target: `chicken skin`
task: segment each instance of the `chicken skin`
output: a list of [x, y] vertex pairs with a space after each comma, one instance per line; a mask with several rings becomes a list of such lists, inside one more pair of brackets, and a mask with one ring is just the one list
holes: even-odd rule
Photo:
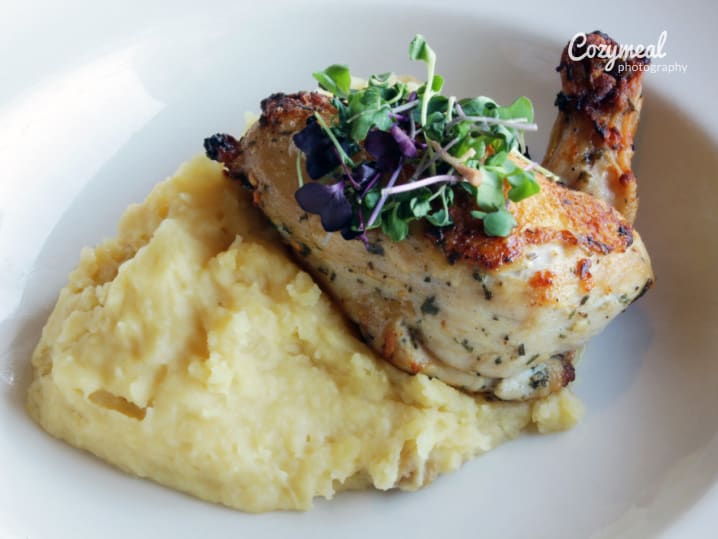
[[423, 221], [413, 221], [408, 239], [395, 243], [376, 229], [368, 232], [369, 246], [324, 231], [318, 216], [305, 213], [295, 200], [297, 185], [297, 151], [292, 138], [316, 111], [330, 124], [337, 113], [328, 98], [318, 93], [303, 92], [289, 95], [276, 93], [263, 101], [261, 119], [238, 141], [228, 135], [215, 135], [204, 142], [209, 156], [224, 163], [229, 176], [245, 183], [253, 192], [255, 204], [271, 220], [303, 265], [331, 295], [360, 330], [367, 343], [390, 362], [411, 373], [424, 373], [469, 392], [482, 393], [508, 401], [539, 397], [560, 389], [575, 378], [572, 362], [575, 352], [648, 288], [654, 279], [646, 247], [628, 219], [603, 200], [561, 184], [557, 177], [518, 154], [511, 155], [517, 165], [532, 169], [540, 185], [540, 193], [508, 206], [518, 224], [507, 238], [486, 236], [479, 220], [470, 217], [473, 201], [459, 194], [451, 210], [453, 226], [435, 227]]
[[[641, 58], [618, 60], [610, 71], [606, 71], [607, 59], [595, 58], [573, 61], [569, 55], [568, 46], [563, 51], [558, 69], [561, 74], [562, 88], [555, 101], [559, 112], [554, 124], [543, 165], [559, 176], [568, 187], [583, 191], [603, 200], [617, 209], [629, 222], [634, 223], [638, 208], [637, 182], [631, 168], [634, 144], [642, 102], [642, 67], [649, 60]], [[573, 57], [581, 57], [589, 46], [618, 47], [617, 43], [605, 34], [592, 32], [580, 47], [576, 46]]]

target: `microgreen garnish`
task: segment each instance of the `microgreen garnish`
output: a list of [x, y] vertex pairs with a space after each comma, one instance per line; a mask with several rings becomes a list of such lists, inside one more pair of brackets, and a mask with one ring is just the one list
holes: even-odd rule
[[317, 80], [321, 87], [335, 95], [346, 97], [349, 93], [351, 85], [351, 76], [348, 66], [335, 64], [328, 67], [325, 71], [313, 73], [313, 77]]
[[427, 64], [427, 82], [423, 87], [421, 105], [420, 121], [422, 126], [426, 125], [427, 121], [428, 105], [433, 94], [440, 92], [443, 82], [443, 78], [435, 76], [435, 69], [436, 57], [435, 53], [429, 46], [422, 35], [417, 34], [410, 43], [409, 48], [409, 56], [411, 60], [421, 60]]
[[436, 55], [421, 34], [410, 42], [409, 57], [427, 64], [427, 81], [415, 90], [389, 73], [372, 75], [363, 89], [352, 89], [349, 67], [336, 64], [312, 75], [329, 94], [338, 114], [330, 126], [318, 112], [309, 117], [305, 127], [294, 136], [294, 143], [304, 156], [307, 173], [313, 181], [304, 181], [298, 161], [298, 189], [294, 197], [304, 210], [320, 216], [323, 227], [329, 232], [340, 231], [345, 239], [359, 238], [368, 245], [366, 231], [378, 228], [395, 242], [407, 238], [412, 220], [424, 220], [434, 227], [452, 226], [451, 209], [457, 196], [470, 197], [475, 207], [469, 214], [482, 222], [484, 232], [490, 236], [508, 236], [517, 223], [508, 206], [508, 201], [518, 202], [540, 191], [532, 169], [544, 171], [525, 157], [524, 130], [536, 130], [532, 104], [528, 98], [520, 97], [509, 106], [502, 107], [488, 97], [461, 99], [441, 95], [444, 79], [435, 73]]
[[296, 200], [305, 211], [320, 215], [323, 228], [330, 233], [347, 227], [351, 220], [352, 214], [352, 208], [350, 202], [344, 195], [344, 182], [340, 181], [335, 184], [325, 185], [315, 182], [307, 183], [296, 192]]

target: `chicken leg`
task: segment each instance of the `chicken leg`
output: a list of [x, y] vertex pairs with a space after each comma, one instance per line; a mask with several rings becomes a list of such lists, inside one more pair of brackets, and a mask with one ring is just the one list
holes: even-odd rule
[[[408, 239], [394, 243], [375, 229], [368, 233], [369, 249], [358, 241], [346, 241], [338, 233], [326, 234], [317, 215], [307, 215], [293, 198], [297, 187], [297, 151], [292, 138], [316, 111], [330, 124], [337, 113], [327, 97], [318, 93], [301, 92], [292, 95], [274, 94], [262, 102], [262, 117], [239, 142], [228, 135], [216, 135], [204, 141], [209, 157], [225, 163], [229, 176], [245, 183], [253, 192], [255, 204], [270, 219], [307, 269], [330, 294], [377, 352], [403, 370], [433, 376], [462, 389], [508, 400], [535, 398], [560, 389], [574, 378], [572, 355], [649, 287], [654, 279], [646, 247], [628, 219], [602, 199], [562, 185], [555, 176], [541, 167], [533, 168], [541, 189], [538, 194], [508, 206], [518, 224], [507, 238], [485, 236], [480, 221], [471, 218], [472, 200], [459, 195], [451, 210], [453, 226], [441, 228], [414, 221]], [[580, 154], [563, 150], [547, 161], [561, 170]], [[556, 148], [567, 148], [570, 135], [555, 130]], [[593, 152], [594, 138], [573, 142]], [[518, 164], [526, 160], [518, 154], [512, 157]]]

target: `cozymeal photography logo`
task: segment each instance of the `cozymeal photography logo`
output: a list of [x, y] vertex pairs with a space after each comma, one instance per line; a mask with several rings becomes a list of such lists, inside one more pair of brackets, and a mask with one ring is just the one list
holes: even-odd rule
[[[670, 63], [658, 63], [653, 60], [666, 58], [667, 54], [664, 50], [668, 36], [667, 30], [663, 30], [659, 35], [655, 43], [643, 44], [592, 42], [589, 34], [582, 32], [576, 33], [569, 42], [568, 53], [571, 60], [578, 61], [586, 59], [597, 58], [607, 60], [604, 68], [606, 72], [612, 72], [616, 68], [619, 74], [628, 71], [645, 71], [653, 73], [659, 72], [670, 73], [686, 73], [688, 65], [676, 62]], [[617, 65], [617, 60], [625, 60]], [[637, 60], [634, 62], [624, 62], [627, 60]]]

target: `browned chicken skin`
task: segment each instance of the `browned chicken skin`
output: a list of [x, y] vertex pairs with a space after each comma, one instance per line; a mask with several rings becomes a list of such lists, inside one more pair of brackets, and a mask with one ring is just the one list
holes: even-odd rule
[[[276, 94], [263, 101], [260, 121], [238, 142], [229, 135], [217, 135], [205, 141], [209, 156], [226, 164], [229, 176], [245, 182], [254, 192], [254, 201], [279, 230], [305, 267], [329, 292], [378, 353], [404, 370], [424, 373], [471, 392], [480, 392], [508, 400], [535, 398], [560, 389], [575, 378], [572, 363], [575, 351], [649, 287], [653, 276], [645, 246], [629, 221], [602, 200], [561, 185], [553, 175], [540, 167], [533, 169], [542, 189], [537, 195], [508, 206], [518, 224], [507, 238], [485, 236], [481, 222], [468, 216], [473, 203], [460, 197], [451, 211], [455, 225], [440, 229], [415, 221], [408, 238], [396, 244], [377, 231], [369, 231], [369, 250], [359, 241], [346, 241], [338, 234], [326, 234], [316, 216], [308, 216], [293, 199], [297, 187], [296, 150], [291, 137], [305, 126], [307, 118], [316, 111], [331, 123], [336, 112], [325, 95], [304, 92], [290, 95]], [[571, 138], [557, 133], [554, 152]], [[521, 155], [511, 157], [520, 165], [529, 164]], [[583, 148], [592, 149], [591, 142], [577, 141]]]
[[[559, 112], [554, 124], [543, 165], [559, 176], [569, 187], [583, 191], [603, 200], [621, 212], [629, 222], [633, 223], [638, 209], [637, 182], [631, 168], [634, 144], [642, 102], [642, 72], [639, 68], [648, 61], [640, 58], [617, 61], [611, 71], [606, 72], [607, 59], [585, 58], [576, 62], [569, 57], [568, 44], [562, 54], [558, 70], [561, 74], [562, 88], [555, 101]], [[605, 34], [595, 32], [587, 35], [586, 44], [575, 48], [573, 57], [581, 57], [588, 46], [618, 46], [616, 42]]]

